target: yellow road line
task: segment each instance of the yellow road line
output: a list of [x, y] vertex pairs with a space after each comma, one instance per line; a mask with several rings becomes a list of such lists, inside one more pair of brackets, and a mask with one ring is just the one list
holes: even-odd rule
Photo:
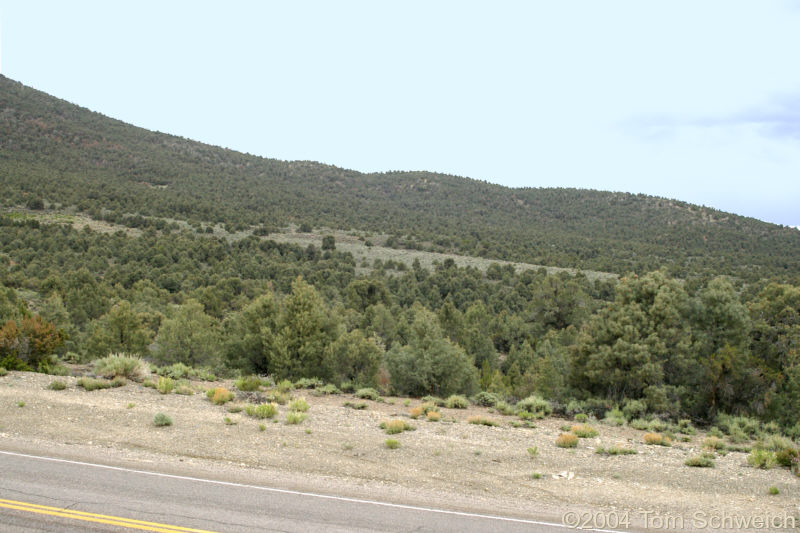
[[85, 521], [119, 526], [126, 528], [165, 533], [215, 533], [210, 531], [143, 521], [126, 518], [46, 506], [30, 503], [4, 499], [0, 499], [0, 507], [34, 513]]

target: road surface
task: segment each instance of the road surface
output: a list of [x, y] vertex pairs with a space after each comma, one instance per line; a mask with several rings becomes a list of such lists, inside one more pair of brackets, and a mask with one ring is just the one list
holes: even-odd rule
[[488, 532], [565, 533], [570, 530], [558, 524], [402, 505], [181, 476], [0, 451], [0, 530], [5, 533], [106, 531], [113, 532], [134, 531], [189, 532], [398, 532]]

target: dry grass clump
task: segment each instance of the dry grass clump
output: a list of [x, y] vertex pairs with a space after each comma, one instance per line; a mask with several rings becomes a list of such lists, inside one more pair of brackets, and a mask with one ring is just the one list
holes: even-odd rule
[[398, 419], [395, 419], [382, 422], [379, 427], [384, 430], [388, 434], [398, 434], [407, 431], [414, 430], [415, 428], [406, 422], [402, 420]]
[[301, 397], [290, 402], [289, 407], [290, 412], [306, 412], [310, 407], [305, 398]]
[[292, 411], [287, 413], [286, 420], [286, 424], [290, 425], [294, 425], [302, 423], [307, 417], [306, 413], [300, 412]]
[[496, 426], [499, 424], [493, 420], [483, 416], [478, 415], [474, 415], [467, 418], [467, 422], [471, 424], [479, 425], [492, 426]]
[[578, 437], [581, 438], [592, 438], [598, 436], [599, 432], [593, 426], [585, 424], [577, 424], [570, 427], [570, 431]]
[[217, 388], [209, 389], [206, 393], [207, 397], [213, 404], [218, 405], [222, 405], [234, 399], [234, 394], [224, 387], [215, 387]]
[[569, 433], [561, 433], [555, 442], [556, 446], [563, 448], [572, 448], [577, 447], [578, 442], [578, 438], [575, 434]]
[[704, 439], [703, 443], [703, 447], [706, 448], [717, 451], [726, 449], [726, 445], [723, 440], [715, 436], [711, 436]]
[[441, 414], [437, 411], [429, 411], [426, 415], [427, 420], [431, 422], [437, 422], [441, 420]]
[[156, 388], [160, 394], [167, 394], [171, 393], [174, 389], [175, 385], [173, 379], [168, 377], [160, 376], [156, 385]]
[[747, 456], [747, 463], [755, 468], [766, 469], [770, 469], [777, 466], [778, 462], [774, 452], [764, 449], [755, 449]]
[[409, 415], [412, 419], [416, 419], [420, 417], [423, 413], [423, 411], [422, 407], [414, 407], [409, 410]]
[[179, 383], [175, 389], [175, 393], [181, 395], [185, 395], [187, 396], [192, 395], [196, 392], [188, 384], [184, 383]]
[[672, 442], [670, 438], [662, 435], [658, 433], [645, 433], [643, 436], [643, 442], [648, 445], [652, 445], [671, 446]]

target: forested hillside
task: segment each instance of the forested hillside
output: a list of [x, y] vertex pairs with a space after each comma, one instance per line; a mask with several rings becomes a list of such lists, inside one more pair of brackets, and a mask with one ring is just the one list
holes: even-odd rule
[[548, 265], [624, 273], [666, 268], [671, 274], [684, 277], [697, 273], [731, 274], [749, 281], [769, 276], [795, 280], [800, 272], [800, 231], [681, 202], [640, 195], [569, 189], [513, 189], [460, 177], [421, 172], [360, 173], [312, 162], [289, 162], [261, 158], [137, 128], [68, 103], [0, 76], [0, 197], [5, 205], [25, 205], [31, 202], [77, 208], [93, 216], [117, 222], [139, 215], [224, 223], [233, 228], [256, 227], [263, 232], [292, 223], [386, 233], [392, 246], [459, 252], [468, 255]]
[[[679, 202], [640, 196], [560, 189], [516, 190], [455, 177], [421, 173], [362, 174], [313, 163], [290, 163], [253, 157], [129, 126], [58, 100], [4, 78], [0, 80], [0, 181], [4, 206], [0, 222], [0, 367], [61, 372], [63, 360], [87, 362], [118, 352], [138, 355], [163, 367], [179, 363], [225, 374], [256, 373], [279, 379], [317, 378], [344, 388], [371, 386], [389, 392], [414, 396], [485, 393], [480, 402], [511, 402], [538, 394], [560, 413], [623, 414], [710, 423], [726, 414], [755, 417], [800, 437], [800, 232]], [[621, 279], [514, 269], [513, 265], [491, 264], [485, 271], [446, 260], [427, 268], [394, 261], [359, 264], [328, 235], [319, 246], [274, 242], [268, 233], [289, 223], [383, 233], [388, 245], [440, 249], [561, 266], [577, 266], [623, 273]], [[104, 223], [77, 229], [70, 217], [77, 210]]]

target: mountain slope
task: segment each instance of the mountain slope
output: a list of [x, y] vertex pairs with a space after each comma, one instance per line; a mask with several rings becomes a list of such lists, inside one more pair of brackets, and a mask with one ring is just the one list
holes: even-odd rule
[[271, 228], [297, 223], [391, 234], [390, 244], [557, 266], [618, 272], [650, 270], [665, 266], [674, 274], [725, 273], [748, 279], [763, 277], [794, 278], [800, 273], [800, 231], [681, 202], [641, 195], [570, 189], [513, 189], [460, 177], [422, 172], [361, 173], [312, 162], [288, 162], [257, 157], [131, 126], [58, 99], [0, 76], [0, 195], [6, 205], [21, 205], [36, 199], [63, 206], [75, 206], [95, 217], [118, 221], [133, 214]]

